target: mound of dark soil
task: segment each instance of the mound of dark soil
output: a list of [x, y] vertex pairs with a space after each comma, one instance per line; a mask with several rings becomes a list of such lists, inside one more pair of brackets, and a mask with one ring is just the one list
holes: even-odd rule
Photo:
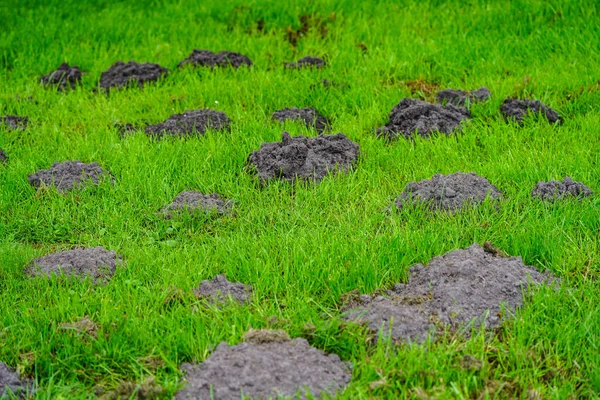
[[13, 398], [10, 396], [17, 396], [17, 398], [24, 398], [26, 394], [32, 392], [32, 383], [28, 381], [24, 381], [20, 379], [18, 374], [4, 363], [0, 361], [0, 398]]
[[321, 180], [331, 171], [339, 170], [348, 171], [358, 158], [359, 152], [359, 146], [341, 133], [334, 135], [320, 135], [311, 139], [301, 135], [293, 138], [288, 133], [284, 131], [281, 142], [267, 143], [262, 143], [260, 149], [251, 153], [248, 159], [249, 163], [255, 167], [260, 179], [264, 182], [274, 179], [280, 179], [292, 182], [297, 178], [317, 182]]
[[211, 194], [206, 194], [195, 191], [184, 191], [175, 198], [171, 204], [163, 208], [163, 212], [170, 216], [174, 216], [177, 212], [182, 212], [186, 210], [190, 212], [198, 211], [213, 212], [220, 214], [225, 214], [230, 212], [232, 207], [232, 200], [223, 199], [220, 195], [215, 193]]
[[25, 130], [29, 122], [28, 117], [20, 116], [8, 115], [0, 118], [0, 120], [5, 127], [10, 131], [17, 130]]
[[28, 176], [29, 183], [34, 187], [49, 186], [55, 186], [59, 192], [64, 192], [84, 187], [90, 185], [98, 185], [103, 177], [112, 180], [112, 177], [95, 162], [87, 164], [77, 160], [78, 161], [65, 161], [61, 163], [55, 162], [50, 169], [42, 170]]
[[523, 122], [523, 119], [529, 114], [544, 114], [549, 122], [552, 123], [562, 122], [562, 118], [559, 116], [558, 112], [548, 107], [538, 100], [523, 100], [507, 98], [500, 107], [501, 112], [507, 120], [514, 120], [519, 123]]
[[385, 137], [391, 140], [396, 138], [401, 135], [409, 139], [412, 135], [417, 134], [423, 137], [427, 137], [436, 132], [442, 133], [448, 135], [460, 127], [461, 122], [470, 118], [470, 113], [465, 109], [457, 107], [451, 104], [444, 106], [410, 98], [405, 98], [397, 105], [393, 109], [389, 117], [389, 123], [385, 126], [377, 130], [377, 134]]
[[292, 340], [278, 333], [271, 335], [271, 331], [255, 331], [250, 340], [231, 347], [223, 341], [204, 362], [196, 365], [182, 364], [181, 368], [185, 373], [186, 386], [175, 395], [177, 400], [202, 399], [238, 400], [242, 397], [259, 399], [289, 397], [296, 398], [297, 393], [304, 400], [311, 394], [316, 398], [320, 398], [322, 393], [332, 396], [344, 389], [351, 379], [350, 367], [335, 354], [329, 355], [309, 345], [305, 339], [298, 338]]
[[166, 135], [173, 136], [181, 136], [197, 134], [204, 135], [207, 129], [222, 130], [229, 130], [231, 121], [225, 113], [209, 109], [201, 109], [197, 110], [188, 110], [181, 114], [175, 114], [162, 123], [146, 126], [145, 131], [148, 136], [161, 137]]
[[132, 61], [126, 62], [118, 61], [101, 74], [100, 83], [100, 87], [104, 89], [109, 89], [113, 87], [125, 87], [135, 83], [141, 88], [148, 82], [153, 82], [168, 74], [168, 70], [158, 64], [146, 63], [139, 63]]
[[4, 164], [8, 162], [8, 157], [6, 153], [1, 149], [0, 150], [0, 164]]
[[518, 307], [523, 305], [523, 288], [527, 294], [529, 287], [552, 282], [552, 277], [548, 274], [542, 274], [533, 268], [525, 265], [520, 257], [502, 257], [499, 251], [487, 251], [475, 244], [465, 250], [455, 250], [438, 257], [434, 257], [427, 266], [420, 264], [411, 266], [408, 284], [398, 283], [383, 296], [362, 295], [346, 308], [351, 310], [344, 318], [351, 320], [366, 322], [371, 330], [376, 332], [382, 329], [385, 336], [391, 326], [391, 337], [396, 340], [422, 342], [431, 334], [447, 326], [454, 328], [473, 323], [474, 328], [482, 325], [487, 328], [495, 328]]
[[312, 68], [322, 68], [326, 66], [326, 62], [321, 58], [309, 56], [305, 56], [296, 62], [291, 62], [285, 63], [285, 67], [289, 69], [293, 69]]
[[35, 259], [26, 267], [25, 272], [28, 276], [35, 277], [39, 276], [48, 277], [52, 275], [61, 275], [77, 278], [83, 280], [89, 276], [95, 283], [108, 281], [115, 274], [117, 263], [121, 263], [121, 256], [117, 255], [115, 251], [109, 251], [102, 247], [96, 247], [94, 248], [84, 248], [76, 249], [54, 253]]
[[252, 292], [252, 286], [243, 284], [238, 282], [232, 283], [223, 275], [216, 275], [212, 281], [206, 280], [201, 281], [199, 287], [194, 290], [194, 293], [200, 298], [204, 298], [209, 299], [216, 303], [226, 303], [229, 297], [243, 305], [251, 300]]
[[562, 182], [552, 180], [548, 182], [538, 182], [534, 189], [532, 191], [532, 197], [537, 197], [543, 200], [550, 200], [561, 199], [569, 196], [582, 198], [591, 196], [593, 192], [581, 182], [577, 182], [567, 176]]
[[281, 122], [288, 120], [296, 120], [303, 121], [307, 127], [313, 127], [320, 133], [330, 128], [330, 121], [313, 108], [284, 108], [273, 113], [272, 119]]
[[58, 69], [40, 78], [40, 82], [45, 86], [51, 85], [56, 86], [59, 91], [63, 91], [68, 88], [74, 89], [81, 84], [82, 78], [82, 73], [78, 66], [71, 67], [68, 63], [63, 63], [58, 68]]
[[460, 90], [448, 89], [441, 91], [436, 96], [438, 103], [443, 104], [451, 104], [460, 107], [464, 106], [468, 101], [469, 103], [486, 101], [491, 97], [491, 91], [486, 87], [482, 87], [474, 91], [464, 91]]
[[179, 67], [180, 67], [190, 64], [194, 66], [207, 67], [230, 67], [238, 68], [244, 65], [249, 66], [253, 65], [252, 61], [246, 56], [239, 53], [226, 51], [222, 51], [216, 54], [211, 51], [194, 49], [192, 53], [185, 59], [179, 63]]

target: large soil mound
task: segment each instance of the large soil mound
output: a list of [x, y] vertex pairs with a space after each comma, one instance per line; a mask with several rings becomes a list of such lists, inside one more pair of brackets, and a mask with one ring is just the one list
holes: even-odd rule
[[522, 123], [524, 118], [529, 114], [544, 114], [550, 123], [562, 122], [562, 118], [559, 116], [558, 112], [548, 107], [538, 100], [522, 100], [507, 98], [500, 107], [501, 112], [507, 120], [514, 120], [519, 123]]
[[16, 372], [4, 363], [0, 361], [0, 398], [4, 399], [5, 398], [9, 399], [13, 396], [19, 396], [16, 398], [24, 398], [27, 393], [32, 393], [32, 386], [31, 382], [21, 380]]
[[540, 273], [532, 267], [525, 266], [520, 257], [505, 257], [495, 249], [485, 249], [475, 244], [465, 250], [455, 250], [438, 257], [434, 257], [427, 266], [420, 264], [411, 267], [409, 281], [405, 284], [401, 283], [397, 284], [383, 296], [375, 296], [363, 295], [347, 308], [351, 310], [347, 315], [346, 319], [366, 322], [371, 330], [376, 332], [382, 329], [385, 335], [388, 331], [391, 323], [391, 337], [396, 340], [421, 342], [438, 329], [461, 326], [473, 322], [475, 327], [483, 325], [487, 328], [495, 328], [518, 307], [523, 305], [523, 289], [527, 290], [531, 286], [550, 282], [551, 276]]
[[482, 87], [478, 89], [473, 91], [467, 91], [451, 89], [447, 89], [439, 92], [436, 96], [438, 103], [443, 104], [451, 104], [458, 107], [462, 107], [469, 103], [480, 102], [488, 100], [491, 96], [490, 90], [486, 87]]
[[444, 106], [410, 98], [404, 98], [399, 104], [394, 107], [389, 116], [389, 123], [385, 126], [377, 130], [378, 135], [383, 136], [391, 140], [401, 136], [409, 138], [413, 135], [417, 134], [423, 137], [427, 137], [436, 132], [442, 133], [448, 135], [452, 133], [456, 129], [460, 128], [461, 122], [470, 118], [470, 113], [465, 109], [457, 107], [451, 104]]
[[61, 163], [55, 162], [50, 169], [42, 170], [28, 176], [29, 183], [34, 187], [49, 186], [55, 186], [59, 192], [65, 192], [75, 189], [82, 188], [88, 185], [98, 185], [102, 178], [111, 179], [110, 175], [106, 172], [95, 162], [87, 164], [80, 161], [66, 161]]
[[167, 216], [172, 217], [178, 213], [186, 210], [189, 212], [202, 211], [209, 212], [215, 212], [219, 214], [225, 214], [230, 212], [232, 207], [232, 200], [223, 199], [220, 195], [215, 193], [211, 194], [206, 194], [195, 191], [184, 191], [175, 198], [172, 203], [163, 208], [163, 211]]
[[117, 263], [121, 262], [121, 257], [117, 255], [115, 251], [109, 251], [102, 247], [96, 247], [94, 248], [84, 248], [58, 252], [34, 259], [29, 266], [25, 268], [25, 273], [32, 277], [40, 276], [49, 277], [52, 275], [61, 275], [77, 278], [83, 280], [89, 276], [95, 283], [108, 281], [115, 274]]
[[320, 133], [321, 133], [330, 128], [330, 121], [313, 108], [284, 108], [273, 113], [272, 119], [281, 122], [289, 120], [303, 121], [307, 127], [313, 127]]
[[532, 197], [536, 197], [545, 200], [549, 200], [562, 199], [566, 197], [579, 197], [579, 198], [592, 196], [593, 192], [588, 187], [581, 182], [575, 182], [571, 177], [567, 177], [561, 182], [553, 180], [546, 182], [538, 182], [534, 189], [532, 191]]
[[71, 67], [68, 63], [63, 63], [54, 71], [40, 78], [40, 82], [45, 86], [51, 85], [56, 86], [59, 91], [65, 91], [67, 88], [74, 89], [81, 84], [82, 78], [82, 73], [78, 66]]
[[118, 61], [101, 74], [100, 83], [100, 87], [104, 89], [109, 89], [113, 87], [125, 87], [135, 83], [141, 88], [145, 83], [156, 81], [169, 73], [167, 69], [157, 64], [147, 63], [139, 63], [132, 61], [126, 62]]
[[222, 130], [229, 130], [231, 121], [225, 113], [209, 109], [201, 109], [197, 110], [188, 110], [181, 114], [175, 114], [162, 123], [148, 126], [144, 129], [147, 135], [157, 137], [161, 137], [166, 135], [173, 136], [183, 136], [196, 134], [199, 135], [204, 135], [207, 129]]
[[177, 400], [198, 399], [238, 400], [243, 396], [257, 399], [276, 398], [299, 395], [300, 399], [306, 399], [308, 393], [319, 399], [322, 393], [332, 396], [346, 387], [351, 378], [351, 372], [347, 364], [340, 360], [337, 355], [329, 355], [309, 345], [305, 339], [298, 338], [290, 340], [276, 332], [271, 336], [268, 331], [255, 331], [250, 340], [231, 347], [223, 341], [203, 363], [195, 365], [184, 364], [180, 367], [185, 373], [186, 386], [175, 395]]
[[26, 129], [29, 122], [28, 117], [22, 116], [8, 115], [0, 118], [0, 120], [5, 127], [10, 131], [17, 130], [22, 130]]
[[317, 182], [323, 179], [329, 172], [337, 170], [348, 171], [358, 158], [359, 152], [359, 146], [341, 133], [334, 135], [322, 135], [310, 138], [301, 135], [293, 138], [288, 133], [284, 131], [281, 142], [267, 143], [262, 143], [260, 149], [251, 153], [248, 162], [254, 166], [261, 180], [266, 182], [272, 179], [280, 179], [292, 182], [298, 178]]
[[243, 65], [252, 66], [252, 61], [246, 56], [239, 53], [227, 51], [222, 51], [216, 54], [211, 51], [194, 49], [190, 55], [179, 63], [179, 67], [180, 67], [190, 64], [194, 66], [207, 67], [230, 67], [238, 68]]
[[285, 67], [289, 69], [317, 68], [322, 68], [326, 66], [326, 62], [322, 59], [317, 57], [310, 56], [306, 56], [295, 62], [291, 62], [285, 63]]
[[252, 286], [238, 282], [232, 283], [223, 275], [216, 275], [212, 281], [206, 280], [201, 281], [199, 287], [193, 291], [200, 298], [204, 298], [209, 299], [216, 303], [226, 303], [229, 297], [242, 304], [249, 302], [252, 295]]

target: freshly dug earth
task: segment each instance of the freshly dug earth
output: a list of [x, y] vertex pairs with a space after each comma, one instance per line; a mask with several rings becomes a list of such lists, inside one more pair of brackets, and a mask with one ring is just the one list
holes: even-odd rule
[[559, 116], [558, 112], [548, 107], [538, 100], [523, 100], [507, 98], [500, 107], [501, 112], [507, 120], [514, 120], [519, 123], [523, 122], [523, 119], [529, 114], [544, 114], [550, 123], [562, 122], [562, 118]]
[[0, 150], [0, 164], [4, 164], [8, 162], [8, 157], [6, 153], [1, 149]]
[[255, 167], [261, 181], [266, 182], [272, 179], [280, 179], [292, 182], [298, 178], [317, 182], [321, 180], [331, 171], [340, 170], [347, 172], [357, 160], [359, 153], [359, 146], [341, 133], [334, 135], [320, 135], [311, 139], [301, 135], [293, 138], [288, 133], [284, 131], [281, 142], [267, 143], [262, 143], [260, 149], [251, 153], [248, 159], [249, 163]]
[[591, 196], [593, 193], [590, 189], [581, 182], [577, 182], [567, 176], [562, 182], [552, 180], [547, 182], [538, 182], [534, 189], [532, 191], [532, 197], [544, 200], [549, 200], [562, 199], [569, 196], [582, 198]]
[[68, 63], [62, 63], [58, 68], [58, 69], [40, 78], [40, 81], [44, 86], [55, 85], [59, 91], [65, 91], [67, 88], [74, 89], [81, 84], [82, 78], [82, 73], [78, 66], [71, 67]]
[[500, 191], [486, 179], [473, 173], [459, 173], [461, 172], [447, 175], [437, 174], [433, 176], [431, 180], [422, 180], [418, 182], [412, 182], [408, 184], [395, 203], [396, 207], [400, 209], [406, 204], [411, 202], [418, 203], [426, 203], [431, 209], [455, 211], [467, 205], [474, 205], [483, 202], [488, 196], [492, 199], [499, 199], [502, 195]]
[[418, 342], [424, 341], [429, 334], [435, 335], [436, 331], [445, 327], [456, 328], [473, 322], [474, 327], [494, 328], [500, 325], [502, 321], [524, 303], [522, 288], [526, 294], [530, 287], [552, 282], [551, 274], [542, 274], [533, 268], [523, 264], [521, 257], [503, 257], [500, 251], [490, 251], [475, 244], [465, 250], [455, 250], [438, 257], [434, 257], [427, 266], [420, 264], [411, 266], [408, 284], [398, 283], [383, 296], [375, 296], [363, 295], [347, 307], [350, 312], [344, 317], [349, 320], [366, 322], [371, 330], [378, 332], [381, 328], [383, 334], [387, 335], [391, 324], [391, 337], [395, 340]]
[[303, 121], [307, 127], [313, 127], [320, 133], [321, 133], [330, 127], [330, 121], [313, 108], [284, 108], [273, 113], [272, 119], [281, 122], [288, 120], [296, 120]]
[[309, 56], [305, 56], [296, 62], [291, 62], [285, 63], [285, 67], [289, 69], [293, 69], [312, 68], [322, 68], [326, 66], [326, 62], [321, 58]]
[[186, 210], [190, 212], [199, 211], [212, 212], [216, 212], [219, 214], [225, 214], [230, 212], [232, 207], [232, 200], [223, 199], [220, 195], [215, 193], [211, 194], [206, 194], [195, 191], [184, 191], [175, 198], [172, 203], [165, 207], [161, 210], [168, 216], [171, 217], [175, 216], [178, 212], [182, 212]]
[[139, 84], [140, 89], [146, 83], [156, 81], [169, 73], [167, 69], [157, 64], [147, 63], [139, 63], [132, 61], [126, 62], [118, 61], [101, 74], [100, 83], [100, 87], [104, 89], [109, 89], [113, 87], [125, 87], [135, 83]]
[[230, 296], [234, 300], [242, 304], [249, 302], [252, 295], [252, 286], [243, 284], [238, 282], [232, 283], [223, 275], [216, 275], [212, 281], [206, 280], [201, 281], [199, 287], [194, 290], [194, 293], [200, 298], [204, 298], [212, 300], [215, 303], [226, 303]]
[[89, 185], [98, 185], [102, 178], [111, 179], [113, 178], [95, 162], [87, 164], [77, 160], [78, 161], [66, 161], [61, 163], [55, 162], [50, 169], [42, 170], [28, 176], [29, 183], [34, 187], [49, 186], [55, 186], [59, 192], [64, 192], [85, 187]]
[[115, 274], [117, 265], [121, 260], [121, 256], [117, 255], [115, 251], [109, 251], [102, 247], [96, 247], [94, 248], [84, 248], [76, 249], [54, 253], [35, 259], [26, 267], [25, 273], [31, 277], [43, 276], [48, 278], [52, 275], [61, 275], [77, 278], [83, 281], [86, 277], [90, 277], [94, 283], [105, 282], [109, 280]]
[[0, 361], [0, 398], [12, 398], [8, 395], [14, 395], [22, 397], [29, 391], [30, 393], [32, 387], [31, 383], [22, 381], [14, 370], [10, 368], [4, 363]]
[[5, 127], [10, 131], [17, 130], [22, 130], [26, 129], [29, 122], [28, 117], [20, 116], [8, 115], [0, 118], [0, 120]]
[[470, 119], [470, 114], [468, 110], [457, 107], [451, 104], [444, 106], [410, 98], [404, 98], [399, 104], [394, 107], [389, 116], [389, 123], [385, 126], [377, 130], [377, 134], [392, 140], [401, 135], [408, 139], [415, 134], [428, 138], [433, 133], [437, 132], [449, 135], [456, 129], [460, 128], [460, 124], [464, 120]]
[[216, 54], [211, 51], [194, 49], [192, 53], [185, 59], [179, 63], [179, 67], [181, 67], [190, 64], [194, 66], [207, 67], [230, 67], [238, 68], [243, 65], [252, 66], [252, 61], [246, 56], [239, 53], [226, 51], [222, 51]]
[[438, 103], [443, 104], [451, 104], [460, 107], [464, 106], [468, 101], [469, 103], [487, 101], [491, 96], [491, 91], [486, 87], [482, 87], [474, 91], [464, 91], [460, 90], [448, 89], [441, 91], [436, 95]]
[[246, 397], [260, 399], [298, 396], [305, 400], [310, 393], [315, 398], [320, 398], [322, 393], [332, 396], [344, 389], [351, 379], [350, 367], [335, 354], [328, 355], [320, 350], [310, 346], [306, 340], [299, 338], [291, 340], [278, 332], [270, 336], [270, 331], [254, 331], [251, 341], [243, 342], [233, 347], [223, 341], [204, 362], [196, 365], [182, 364], [181, 368], [185, 373], [186, 386], [175, 395], [177, 400], [198, 399], [240, 400], [242, 394]]
[[197, 110], [190, 110], [186, 111], [182, 114], [175, 114], [162, 123], [146, 126], [145, 131], [148, 136], [161, 137], [166, 135], [171, 136], [181, 136], [197, 134], [204, 135], [207, 129], [222, 130], [229, 130], [231, 121], [225, 113], [209, 109], [201, 109]]

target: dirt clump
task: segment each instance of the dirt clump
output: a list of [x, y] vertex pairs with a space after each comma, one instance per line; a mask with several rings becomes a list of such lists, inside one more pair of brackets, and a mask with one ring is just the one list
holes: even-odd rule
[[321, 135], [310, 138], [300, 135], [292, 138], [286, 131], [282, 133], [282, 142], [262, 143], [260, 149], [252, 152], [249, 156], [248, 163], [254, 167], [261, 181], [266, 182], [273, 179], [279, 179], [291, 182], [300, 179], [317, 182], [321, 180], [330, 172], [338, 170], [347, 172], [357, 160], [359, 155], [359, 146], [341, 133], [333, 135]]
[[543, 114], [550, 123], [561, 123], [562, 119], [558, 113], [558, 112], [550, 108], [538, 100], [523, 100], [508, 98], [502, 103], [500, 110], [501, 112], [507, 120], [513, 120], [519, 123], [522, 123], [525, 117], [530, 114]]
[[79, 85], [81, 84], [83, 74], [77, 65], [72, 67], [67, 63], [62, 63], [56, 70], [51, 72], [48, 74], [41, 77], [40, 81], [43, 86], [56, 86], [57, 90], [63, 91], [69, 88], [73, 90]]
[[569, 177], [565, 177], [562, 182], [553, 180], [546, 182], [538, 182], [532, 191], [531, 195], [535, 198], [539, 198], [543, 200], [551, 200], [562, 199], [566, 197], [573, 197], [582, 198], [591, 196], [593, 193], [588, 187], [581, 182], [577, 182]]
[[229, 130], [231, 121], [225, 113], [209, 109], [200, 109], [198, 110], [188, 110], [181, 114], [174, 114], [165, 121], [161, 123], [147, 126], [145, 129], [146, 135], [154, 137], [173, 136], [200, 135], [204, 135], [208, 129], [219, 130]]
[[165, 213], [168, 217], [173, 217], [178, 213], [186, 211], [186, 210], [190, 212], [203, 211], [210, 213], [214, 212], [218, 214], [226, 214], [231, 211], [233, 204], [232, 200], [223, 199], [220, 195], [215, 193], [211, 194], [206, 194], [195, 191], [184, 191], [175, 198], [172, 203], [163, 208], [161, 212]]
[[8, 156], [1, 148], [0, 150], [0, 164], [6, 164], [8, 161]]
[[9, 115], [1, 117], [0, 116], [0, 120], [5, 127], [6, 127], [8, 131], [20, 130], [24, 130], [27, 128], [29, 121], [28, 117], [22, 116]]
[[284, 64], [285, 68], [290, 69], [316, 68], [321, 68], [325, 67], [327, 63], [323, 59], [316, 57], [310, 56], [306, 56], [295, 62], [289, 62]]
[[156, 81], [162, 77], [168, 75], [168, 70], [158, 64], [146, 63], [139, 63], [132, 61], [126, 62], [118, 61], [101, 74], [100, 83], [100, 87], [107, 90], [114, 87], [121, 88], [137, 83], [141, 89], [146, 83]]
[[148, 400], [165, 398], [166, 390], [158, 384], [155, 381], [154, 377], [148, 377], [143, 382], [139, 383], [127, 381], [121, 381], [116, 389], [107, 392], [101, 387], [96, 387], [96, 395], [101, 400], [112, 400], [139, 399]]
[[229, 298], [233, 299], [241, 304], [245, 304], [251, 302], [252, 290], [252, 286], [243, 284], [239, 282], [232, 283], [223, 275], [216, 275], [212, 281], [206, 280], [201, 281], [199, 287], [193, 290], [197, 297], [211, 300], [216, 303], [223, 303], [227, 302]]
[[117, 131], [120, 137], [123, 138], [129, 135], [134, 133], [141, 128], [139, 128], [139, 127], [129, 123], [115, 123], [113, 126]]
[[25, 398], [28, 393], [32, 393], [33, 389], [32, 381], [22, 380], [16, 372], [4, 363], [0, 361], [0, 398], [14, 398], [10, 395], [20, 398]]
[[201, 67], [209, 67], [213, 68], [218, 67], [231, 67], [238, 68], [245, 65], [249, 67], [253, 65], [252, 61], [246, 56], [239, 53], [227, 51], [222, 51], [218, 53], [214, 53], [208, 50], [202, 50], [194, 49], [189, 56], [178, 64], [179, 67], [190, 65]]
[[36, 277], [40, 276], [49, 278], [53, 275], [62, 275], [77, 278], [84, 281], [86, 277], [90, 277], [94, 283], [98, 283], [110, 280], [116, 271], [117, 264], [121, 262], [121, 256], [117, 255], [115, 251], [110, 251], [100, 246], [92, 248], [79, 248], [50, 254], [33, 260], [25, 269], [25, 273], [31, 277]]
[[92, 185], [98, 185], [102, 179], [107, 179], [112, 181], [113, 178], [95, 162], [86, 164], [78, 160], [74, 161], [55, 162], [50, 169], [41, 170], [28, 176], [29, 184], [37, 188], [44, 186], [54, 186], [60, 192], [65, 192], [76, 189], [80, 189]]
[[[206, 360], [198, 365], [182, 364], [181, 368], [185, 373], [186, 386], [175, 395], [176, 400], [212, 398], [226, 400], [239, 400], [242, 395], [246, 398], [279, 398], [283, 397], [320, 398], [322, 394], [333, 396], [344, 389], [351, 379], [350, 366], [333, 353], [329, 355], [309, 345], [305, 339], [299, 338], [291, 340], [274, 334], [275, 341], [247, 341], [231, 347], [223, 341]], [[260, 334], [263, 339], [270, 335]]]
[[467, 91], [451, 89], [447, 89], [439, 92], [436, 96], [438, 103], [443, 104], [451, 104], [455, 106], [460, 107], [464, 106], [468, 103], [481, 102], [488, 100], [491, 96], [490, 90], [486, 87], [480, 87], [479, 89], [472, 91]]
[[451, 104], [444, 106], [410, 98], [405, 98], [393, 108], [389, 116], [389, 123], [375, 132], [380, 136], [383, 136], [390, 140], [396, 139], [399, 135], [408, 138], [416, 134], [426, 138], [437, 132], [448, 135], [452, 134], [454, 130], [459, 129], [462, 121], [470, 119], [470, 114], [468, 110], [457, 107]]
[[251, 329], [245, 333], [243, 338], [245, 342], [257, 344], [272, 343], [281, 343], [290, 341], [291, 339], [289, 335], [286, 331], [279, 329]]
[[[391, 337], [395, 340], [411, 342], [422, 342], [431, 334], [435, 336], [436, 331], [445, 327], [456, 329], [472, 322], [474, 327], [496, 328], [524, 302], [522, 289], [527, 293], [530, 288], [553, 282], [552, 275], [539, 273], [535, 268], [524, 265], [521, 257], [499, 257], [487, 252], [476, 243], [467, 249], [450, 251], [444, 255], [432, 258], [427, 266], [420, 264], [410, 267], [408, 284], [398, 283], [383, 296], [360, 295], [362, 306], [349, 311], [345, 319], [367, 323], [370, 329], [377, 332], [381, 329], [386, 336], [391, 324]], [[420, 297], [423, 301], [414, 302], [409, 300]]]
[[434, 175], [430, 180], [423, 180], [409, 183], [399, 197], [395, 202], [396, 208], [401, 209], [406, 203], [426, 203], [431, 209], [438, 210], [444, 210], [455, 211], [470, 204], [475, 205], [481, 203], [488, 197], [495, 200], [502, 197], [501, 192], [493, 185], [488, 180], [473, 173], [457, 173], [446, 175], [438, 174]]
[[314, 108], [284, 108], [273, 113], [272, 119], [281, 122], [288, 120], [303, 121], [307, 127], [313, 127], [320, 133], [321, 133], [330, 128], [331, 122]]

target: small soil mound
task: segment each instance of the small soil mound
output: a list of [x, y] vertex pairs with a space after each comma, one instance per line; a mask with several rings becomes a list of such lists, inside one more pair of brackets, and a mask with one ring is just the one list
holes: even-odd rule
[[464, 91], [460, 90], [448, 89], [441, 91], [436, 95], [438, 103], [443, 104], [451, 104], [458, 107], [461, 107], [468, 103], [481, 102], [488, 100], [491, 96], [490, 90], [486, 87], [482, 87], [474, 91]]
[[563, 119], [559, 116], [558, 112], [548, 107], [538, 100], [523, 100], [507, 98], [500, 107], [501, 112], [507, 120], [513, 120], [519, 123], [522, 123], [524, 118], [529, 114], [544, 114], [550, 123], [561, 123]]
[[289, 120], [303, 121], [307, 127], [313, 127], [320, 133], [330, 128], [330, 121], [313, 108], [284, 108], [273, 113], [272, 119], [281, 122]]
[[132, 61], [126, 62], [118, 61], [101, 74], [100, 83], [100, 87], [107, 90], [113, 87], [125, 87], [135, 83], [142, 87], [148, 82], [153, 82], [168, 74], [167, 69], [157, 64], [147, 63], [139, 63]]
[[21, 116], [8, 115], [0, 118], [0, 120], [5, 127], [10, 131], [17, 130], [25, 130], [29, 122], [28, 117]]
[[206, 280], [202, 280], [198, 288], [194, 289], [194, 293], [200, 298], [204, 298], [212, 300], [215, 303], [225, 303], [230, 297], [234, 300], [242, 304], [249, 303], [252, 295], [252, 286], [243, 284], [238, 282], [234, 283], [228, 281], [224, 275], [216, 275], [212, 281]]
[[26, 394], [32, 392], [32, 386], [31, 382], [21, 380], [16, 372], [4, 363], [0, 361], [0, 398], [12, 398], [11, 395], [16, 396], [19, 398], [24, 398]]
[[82, 78], [82, 73], [78, 66], [71, 67], [68, 63], [63, 63], [54, 71], [40, 78], [40, 82], [45, 86], [50, 86], [48, 85], [56, 86], [59, 91], [63, 91], [69, 88], [73, 90], [79, 85], [81, 84]]
[[225, 113], [209, 109], [201, 109], [199, 110], [190, 110], [186, 111], [182, 114], [174, 114], [164, 122], [146, 127], [145, 131], [148, 136], [158, 137], [162, 137], [166, 135], [171, 136], [183, 136], [196, 134], [199, 135], [204, 135], [207, 129], [220, 130], [229, 130], [231, 121]]
[[260, 179], [264, 182], [274, 179], [280, 179], [293, 182], [298, 178], [317, 182], [323, 179], [329, 172], [337, 170], [348, 171], [357, 160], [359, 153], [359, 146], [341, 133], [334, 135], [321, 135], [312, 139], [301, 135], [293, 138], [288, 133], [284, 131], [281, 142], [267, 143], [262, 143], [260, 149], [251, 153], [248, 159], [249, 163], [255, 167]]
[[323, 59], [316, 57], [309, 56], [305, 56], [296, 62], [291, 62], [285, 63], [285, 67], [289, 69], [315, 68], [324, 68], [327, 64]]
[[396, 340], [422, 342], [439, 328], [446, 326], [454, 328], [473, 322], [475, 327], [484, 326], [489, 329], [499, 326], [505, 317], [524, 304], [522, 288], [526, 292], [530, 287], [552, 282], [552, 275], [542, 274], [533, 268], [525, 265], [520, 257], [503, 257], [486, 251], [476, 243], [467, 249], [452, 251], [431, 260], [428, 266], [418, 264], [410, 268], [410, 277], [407, 284], [398, 283], [383, 296], [361, 295], [359, 301], [359, 309], [352, 305], [345, 319], [366, 322], [371, 330], [378, 332], [381, 328], [386, 335], [391, 324], [391, 337]]
[[400, 136], [408, 138], [416, 134], [426, 138], [432, 134], [437, 132], [449, 135], [456, 129], [460, 128], [461, 121], [470, 119], [470, 113], [465, 109], [457, 107], [451, 104], [444, 106], [410, 98], [405, 98], [397, 105], [393, 109], [389, 117], [389, 123], [385, 126], [377, 130], [377, 134], [392, 140]]
[[108, 281], [115, 274], [117, 265], [121, 260], [121, 256], [117, 255], [115, 251], [109, 251], [102, 247], [97, 247], [93, 248], [83, 248], [53, 253], [33, 260], [24, 272], [31, 277], [43, 276], [48, 278], [53, 275], [61, 275], [77, 278], [83, 281], [86, 277], [90, 277], [94, 283]]
[[222, 51], [216, 54], [211, 51], [194, 49], [187, 59], [185, 59], [179, 63], [179, 68], [189, 64], [201, 67], [231, 67], [238, 68], [244, 65], [249, 66], [253, 65], [252, 61], [246, 56], [239, 53], [227, 51]]
[[488, 196], [492, 199], [499, 199], [502, 195], [500, 191], [486, 179], [473, 173], [459, 173], [461, 172], [447, 175], [437, 174], [433, 176], [431, 180], [422, 180], [418, 182], [412, 182], [408, 184], [395, 203], [396, 207], [400, 209], [408, 202], [421, 203], [426, 203], [431, 209], [438, 210], [445, 210], [454, 211], [470, 204], [473, 205], [483, 202]]
[[230, 212], [232, 207], [232, 200], [223, 199], [220, 195], [215, 193], [211, 194], [206, 194], [195, 191], [184, 191], [175, 198], [172, 203], [165, 207], [162, 210], [167, 216], [172, 217], [179, 213], [187, 210], [188, 212], [203, 211], [210, 213], [215, 212], [219, 214], [225, 214]]
[[0, 164], [6, 164], [8, 161], [8, 157], [6, 153], [1, 149], [0, 150]]
[[28, 176], [29, 183], [36, 188], [43, 186], [55, 186], [59, 192], [63, 192], [83, 188], [89, 185], [98, 185], [103, 177], [112, 180], [112, 177], [106, 172], [95, 162], [87, 164], [77, 160], [75, 161], [55, 162], [50, 169], [42, 170]]
[[241, 343], [233, 347], [223, 341], [204, 362], [196, 365], [182, 364], [181, 368], [185, 373], [186, 386], [175, 395], [178, 400], [215, 398], [225, 400], [238, 400], [242, 396], [252, 398], [274, 398], [299, 396], [304, 400], [311, 395], [318, 399], [323, 394], [333, 396], [347, 386], [351, 378], [351, 371], [347, 363], [341, 361], [337, 355], [332, 354], [328, 355], [320, 350], [310, 346], [306, 340], [299, 338], [290, 340], [278, 334], [273, 336], [278, 340], [268, 340], [269, 334], [252, 334], [252, 339], [257, 337], [261, 339]]
[[539, 198], [543, 200], [549, 200], [562, 199], [566, 197], [576, 197], [580, 198], [592, 196], [593, 192], [581, 182], [577, 182], [567, 176], [562, 182], [552, 180], [547, 182], [538, 182], [531, 194], [534, 198]]

